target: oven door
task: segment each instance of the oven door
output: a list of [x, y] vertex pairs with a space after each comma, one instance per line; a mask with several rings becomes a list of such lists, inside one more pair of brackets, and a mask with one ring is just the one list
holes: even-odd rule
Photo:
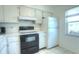
[[21, 49], [24, 49], [33, 47], [38, 46], [39, 48], [39, 38], [38, 34], [30, 34], [26, 35], [20, 35], [21, 47]]

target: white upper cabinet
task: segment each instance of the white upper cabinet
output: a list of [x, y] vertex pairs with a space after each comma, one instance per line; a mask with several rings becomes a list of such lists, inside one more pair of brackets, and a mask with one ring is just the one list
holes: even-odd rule
[[42, 22], [42, 11], [40, 10], [36, 10], [36, 14], [35, 12], [37, 20], [36, 23], [41, 24]]
[[12, 5], [8, 6], [10, 5], [7, 6], [6, 4], [4, 7], [4, 13], [5, 17], [18, 17], [19, 15], [18, 6]]
[[5, 5], [4, 7], [3, 5], [4, 11], [4, 16], [5, 22], [17, 22], [18, 21], [17, 17], [18, 19], [19, 13], [18, 6], [12, 5], [8, 6], [10, 5]]
[[48, 17], [51, 17], [52, 15], [52, 13], [43, 11], [43, 17], [42, 21], [43, 21], [41, 28], [43, 31], [47, 32], [48, 26], [47, 28], [48, 24], [47, 26], [48, 22]]
[[3, 22], [3, 9], [1, 5], [0, 8], [0, 22]]
[[24, 6], [20, 6], [20, 16], [26, 16], [31, 17], [35, 17], [35, 9]]

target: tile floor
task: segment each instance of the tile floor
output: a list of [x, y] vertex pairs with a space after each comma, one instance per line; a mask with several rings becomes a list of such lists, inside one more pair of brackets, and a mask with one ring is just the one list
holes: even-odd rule
[[63, 48], [57, 47], [49, 49], [43, 49], [41, 50], [37, 53], [35, 54], [74, 54], [74, 53]]

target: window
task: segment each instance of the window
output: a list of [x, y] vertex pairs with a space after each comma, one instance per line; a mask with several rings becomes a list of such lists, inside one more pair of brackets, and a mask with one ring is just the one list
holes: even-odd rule
[[65, 12], [65, 21], [66, 27], [65, 25], [66, 34], [79, 36], [79, 7], [75, 7], [77, 8], [73, 8]]

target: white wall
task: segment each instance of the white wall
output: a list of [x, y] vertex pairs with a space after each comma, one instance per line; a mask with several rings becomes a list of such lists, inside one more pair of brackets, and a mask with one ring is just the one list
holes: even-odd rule
[[[59, 9], [59, 12], [54, 14], [58, 17], [59, 21], [59, 44], [60, 46], [69, 50], [76, 53], [79, 53], [79, 37], [71, 36], [65, 35], [65, 30], [64, 32], [65, 28], [65, 25], [64, 20], [65, 22], [64, 18], [64, 14], [66, 9], [62, 10], [64, 9], [63, 8]], [[70, 8], [71, 8], [75, 6], [70, 6]]]
[[39, 9], [45, 11], [53, 12], [53, 10], [50, 6], [52, 5], [47, 6], [49, 5], [25, 5], [28, 7]]
[[75, 37], [71, 36], [65, 35], [65, 30], [64, 32], [65, 28], [64, 30], [65, 27], [64, 22], [64, 17], [63, 19], [64, 15], [63, 17], [64, 13], [63, 12], [61, 19], [60, 17], [61, 21], [60, 19], [60, 28], [59, 33], [60, 31], [59, 36], [59, 42], [60, 46], [72, 51], [73, 52], [79, 53], [79, 37], [76, 37], [74, 36]]

